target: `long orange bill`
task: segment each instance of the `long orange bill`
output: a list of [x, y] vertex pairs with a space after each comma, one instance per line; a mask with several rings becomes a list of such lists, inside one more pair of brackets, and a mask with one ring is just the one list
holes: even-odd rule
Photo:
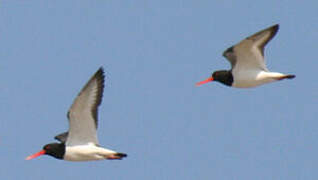
[[25, 160], [29, 160], [37, 157], [45, 154], [45, 150], [42, 150], [32, 155], [28, 156]]
[[210, 82], [214, 80], [213, 77], [210, 77], [205, 80], [201, 81], [195, 84], [197, 85], [195, 86], [199, 86], [206, 83]]

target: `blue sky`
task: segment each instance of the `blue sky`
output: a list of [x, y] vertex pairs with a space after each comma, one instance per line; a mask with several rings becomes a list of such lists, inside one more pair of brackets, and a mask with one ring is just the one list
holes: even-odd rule
[[[0, 147], [1, 158], [0, 169], [0, 179], [112, 179], [125, 180], [130, 179], [149, 180], [180, 179], [184, 180], [205, 179], [229, 180], [236, 179], [248, 180], [317, 179], [318, 123], [317, 103], [318, 91], [317, 76], [318, 2], [313, 0], [305, 1], [270, 0], [264, 1], [241, 0], [191, 1], [187, 0], [135, 1], [76, 1], [2, 0], [0, 4]], [[99, 111], [99, 142], [105, 147], [127, 153], [129, 157], [121, 161], [100, 161], [79, 163], [60, 161], [48, 156], [44, 156], [25, 162], [24, 157], [40, 150], [43, 145], [54, 141], [53, 137], [68, 129], [66, 113], [80, 89], [101, 65], [107, 75], [103, 101]], [[280, 31], [267, 46], [265, 53], [269, 69], [278, 72], [296, 74], [295, 79], [268, 84], [254, 89], [240, 89], [230, 88], [217, 83], [211, 83], [196, 88], [195, 83], [208, 77], [213, 70], [230, 69], [229, 63], [221, 56], [223, 51], [247, 36], [276, 23], [280, 24]]]

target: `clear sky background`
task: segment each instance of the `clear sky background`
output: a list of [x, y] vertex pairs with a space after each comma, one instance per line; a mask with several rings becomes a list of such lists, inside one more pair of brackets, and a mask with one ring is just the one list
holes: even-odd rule
[[[5, 180], [43, 179], [48, 180], [64, 179], [165, 180], [231, 180], [235, 179], [246, 180], [311, 180], [318, 179], [317, 163], [318, 141], [318, 85], [317, 81], [318, 1], [278, 0], [257, 1], [253, 0], [196, 0], [124, 1], [112, 0], [102, 1], [98, 0], [82, 1], [1, 0], [0, 5], [0, 125], [0, 179]], [[25, 157], [40, 150], [43, 145], [54, 141], [53, 137], [68, 128], [66, 113], [79, 91], [100, 66], [105, 67], [106, 83], [102, 105], [99, 109], [99, 141], [102, 146], [129, 154], [127, 158], [121, 161], [67, 162], [44, 156], [28, 161], [24, 160]], [[230, 69], [230, 64], [221, 56], [224, 50], [246, 37], [276, 23], [280, 24], [279, 32], [267, 46], [265, 53], [269, 70], [297, 75], [296, 79], [277, 82], [252, 89], [234, 89], [215, 82], [196, 87], [195, 83], [208, 77], [213, 70]]]

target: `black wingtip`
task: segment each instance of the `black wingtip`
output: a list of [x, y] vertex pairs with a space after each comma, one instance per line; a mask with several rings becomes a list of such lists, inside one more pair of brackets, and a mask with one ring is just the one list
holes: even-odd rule
[[276, 33], [279, 29], [279, 24], [276, 24], [271, 27], [270, 26], [270, 30], [271, 28], [274, 33]]
[[104, 68], [101, 66], [97, 71], [95, 74], [95, 76], [104, 76]]
[[104, 71], [104, 70], [103, 66], [99, 66], [101, 67], [97, 70], [100, 71]]
[[104, 87], [105, 77], [103, 67], [101, 66], [94, 75], [91, 79], [96, 79], [97, 83], [97, 98], [93, 107], [92, 105], [92, 111], [93, 117], [95, 120], [96, 129], [98, 126], [98, 114], [97, 109], [100, 104], [101, 104], [102, 100], [103, 93]]
[[275, 36], [279, 29], [279, 24], [275, 24], [275, 25], [269, 27], [262, 31], [260, 32], [270, 31], [271, 35], [270, 36], [266, 42], [265, 44], [268, 42]]
[[102, 66], [95, 72], [95, 73], [91, 79], [97, 78], [97, 79], [103, 83], [101, 83], [104, 87], [104, 77], [105, 79], [104, 70]]
[[275, 28], [279, 28], [279, 24], [276, 24], [271, 27]]

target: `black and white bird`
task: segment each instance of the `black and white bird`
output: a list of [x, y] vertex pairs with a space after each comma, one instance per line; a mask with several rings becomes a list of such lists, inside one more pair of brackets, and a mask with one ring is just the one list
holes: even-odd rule
[[264, 49], [266, 44], [274, 37], [280, 27], [277, 23], [276, 25], [272, 26], [254, 34], [254, 35], [248, 37], [237, 44], [227, 49], [222, 55], [231, 63], [231, 70], [222, 70], [213, 72], [212, 76], [205, 80], [197, 83], [196, 85], [201, 85], [213, 81], [217, 81], [222, 83], [228, 86], [239, 88], [249, 88], [258, 86], [263, 84], [285, 79], [293, 79], [296, 75], [288, 75], [276, 72], [271, 72], [267, 69], [264, 58]]
[[49, 155], [59, 159], [70, 161], [85, 161], [109, 159], [121, 159], [127, 156], [126, 154], [117, 152], [109, 149], [103, 148], [99, 145], [97, 136], [98, 116], [98, 107], [101, 103], [103, 94], [104, 84], [104, 72], [102, 66], [91, 78], [84, 87], [78, 95], [74, 101], [68, 112], [67, 116], [69, 121], [69, 128], [68, 132], [60, 134], [55, 137], [61, 143], [52, 143], [45, 145], [41, 151], [32, 155], [27, 157], [26, 160], [32, 159], [41, 155]]

